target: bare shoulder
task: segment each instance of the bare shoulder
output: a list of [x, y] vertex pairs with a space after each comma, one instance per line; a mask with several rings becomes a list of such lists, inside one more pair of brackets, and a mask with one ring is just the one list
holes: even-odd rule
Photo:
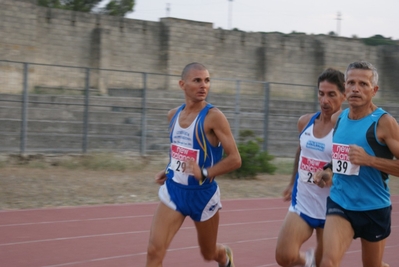
[[210, 128], [214, 128], [223, 127], [229, 124], [229, 123], [224, 113], [219, 109], [215, 107], [209, 109], [208, 113], [205, 119], [206, 123], [212, 127]]
[[177, 108], [174, 108], [168, 111], [167, 115], [168, 119], [168, 121], [170, 121], [176, 113], [179, 107], [175, 107]]
[[378, 130], [382, 130], [385, 136], [388, 135], [394, 135], [399, 136], [399, 126], [397, 121], [392, 115], [388, 114], [383, 114], [379, 120], [378, 125]]
[[219, 109], [215, 107], [214, 107], [210, 109], [209, 110], [207, 116], [208, 118], [212, 118], [214, 121], [214, 119], [218, 120], [221, 119], [225, 119], [226, 117], [223, 112]]
[[223, 112], [218, 108], [217, 107], [213, 107], [209, 109], [208, 114], [213, 114], [217, 116], [219, 115], [224, 116]]
[[377, 133], [378, 139], [387, 145], [389, 149], [393, 154], [396, 158], [399, 158], [399, 127], [398, 123], [394, 117], [389, 114], [385, 114], [379, 119], [377, 127]]
[[331, 119], [333, 123], [336, 123], [338, 118], [342, 112], [342, 110], [340, 110], [338, 111], [331, 116]]
[[382, 115], [379, 121], [379, 123], [384, 124], [386, 124], [392, 126], [398, 126], [398, 122], [397, 121], [391, 114], [387, 113], [383, 115]]
[[307, 113], [309, 114], [305, 114], [301, 116], [300, 117], [298, 120], [298, 124], [297, 122], [298, 127], [298, 131], [301, 132], [302, 132], [302, 131], [309, 122], [312, 117], [313, 116], [317, 113]]

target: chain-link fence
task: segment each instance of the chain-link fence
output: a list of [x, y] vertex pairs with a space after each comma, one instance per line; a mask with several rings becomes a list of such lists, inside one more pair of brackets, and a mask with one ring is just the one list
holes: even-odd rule
[[[169, 144], [167, 113], [170, 109], [180, 105], [184, 102], [184, 95], [178, 85], [179, 76], [150, 73], [28, 63], [5, 61], [0, 61], [0, 151], [8, 153], [66, 153], [75, 152], [80, 153], [106, 151], [131, 151], [143, 155], [167, 152]], [[263, 141], [263, 149], [273, 155], [292, 157], [298, 144], [297, 121], [300, 115], [316, 111], [318, 107], [316, 85], [306, 85], [216, 78], [212, 78], [208, 101], [220, 109], [229, 120], [233, 134], [237, 140], [242, 130], [251, 130]], [[399, 114], [399, 107], [396, 103], [397, 94], [385, 92], [383, 96], [377, 96], [375, 102], [398, 118]]]

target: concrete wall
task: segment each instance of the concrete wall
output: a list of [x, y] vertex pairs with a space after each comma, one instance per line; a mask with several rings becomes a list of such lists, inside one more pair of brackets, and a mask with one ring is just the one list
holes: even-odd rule
[[[37, 7], [34, 0], [0, 0], [0, 60], [6, 60], [85, 67], [100, 69], [111, 69], [179, 75], [184, 65], [193, 61], [200, 61], [208, 67], [213, 77], [217, 77], [303, 84], [314, 84], [319, 73], [327, 67], [334, 67], [344, 71], [349, 62], [361, 59], [370, 61], [380, 70], [382, 87], [386, 90], [395, 90], [399, 80], [399, 47], [386, 46], [374, 47], [364, 45], [360, 40], [348, 38], [319, 35], [291, 34], [231, 31], [213, 28], [213, 24], [172, 18], [162, 18], [159, 22], [125, 19], [108, 16]], [[30, 87], [45, 86], [84, 87], [84, 70], [75, 69], [67, 73], [54, 67], [31, 66], [30, 73], [35, 74], [35, 78]], [[140, 87], [142, 83], [141, 78], [121, 73], [97, 70], [91, 74], [90, 85], [106, 95], [107, 88]], [[21, 71], [21, 65], [6, 66], [0, 62], [0, 70], [5, 77], [15, 76], [18, 81]], [[0, 83], [0, 92], [17, 92], [22, 86], [18, 83], [12, 85]], [[156, 87], [166, 88], [176, 85], [165, 78]]]

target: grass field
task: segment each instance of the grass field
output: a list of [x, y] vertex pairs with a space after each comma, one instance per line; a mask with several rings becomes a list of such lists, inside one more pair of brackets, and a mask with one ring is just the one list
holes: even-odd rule
[[[129, 154], [91, 154], [87, 155], [30, 155], [23, 157], [16, 155], [0, 155], [0, 209], [20, 209], [62, 206], [92, 205], [103, 204], [149, 202], [158, 200], [157, 193], [159, 187], [154, 181], [154, 176], [156, 172], [164, 168], [168, 158], [163, 156], [149, 157], [143, 158]], [[272, 161], [277, 167], [276, 173], [272, 175], [268, 174], [262, 174], [253, 179], [232, 179], [227, 176], [216, 177], [221, 189], [222, 199], [252, 198], [265, 197], [281, 197], [282, 192], [286, 187], [290, 179], [293, 163], [293, 159], [279, 158]], [[390, 182], [391, 194], [399, 195], [399, 178], [392, 177]]]

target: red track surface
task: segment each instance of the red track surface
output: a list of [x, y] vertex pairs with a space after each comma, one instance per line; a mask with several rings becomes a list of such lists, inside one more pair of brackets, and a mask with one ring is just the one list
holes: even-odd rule
[[[123, 267], [132, 266], [143, 267], [145, 263], [147, 245], [151, 220], [157, 203], [75, 207], [48, 209], [20, 210], [0, 211], [0, 267], [59, 267], [63, 266], [74, 267]], [[274, 259], [274, 252], [277, 235], [287, 210], [288, 203], [284, 202], [280, 199], [262, 199], [224, 200], [221, 215], [218, 242], [230, 245], [234, 252], [236, 267], [255, 267], [278, 266]], [[195, 230], [191, 221], [188, 217], [170, 246], [163, 266], [179, 267], [216, 266], [214, 262], [204, 262], [200, 255], [197, 243]], [[393, 207], [392, 216], [392, 232], [386, 243], [384, 261], [390, 263], [391, 267], [399, 266], [399, 196], [392, 196]], [[360, 240], [354, 240], [344, 259], [342, 266], [361, 266]], [[303, 250], [313, 246], [315, 241], [313, 237], [303, 245]]]

